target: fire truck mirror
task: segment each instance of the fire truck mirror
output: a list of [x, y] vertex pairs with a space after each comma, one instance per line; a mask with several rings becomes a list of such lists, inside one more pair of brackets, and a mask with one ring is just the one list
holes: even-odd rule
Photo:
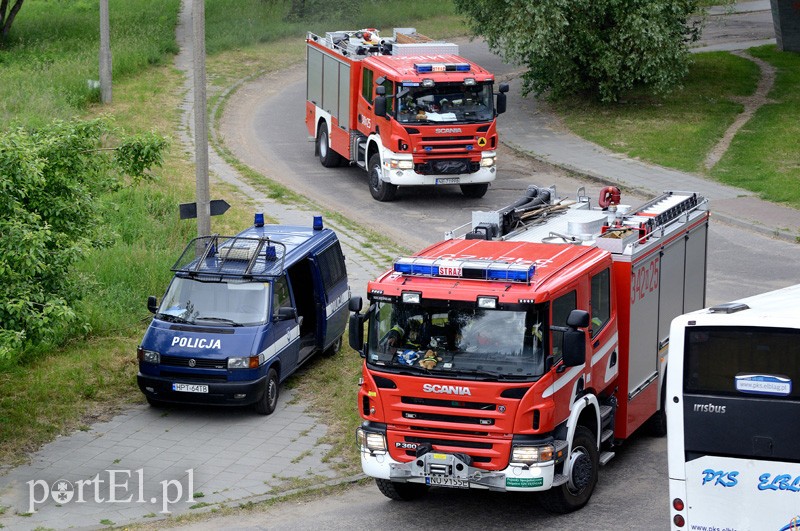
[[576, 310], [571, 311], [567, 319], [566, 323], [569, 327], [578, 328], [585, 328], [589, 326], [590, 322], [590, 318], [589, 313], [583, 310]]
[[[374, 104], [374, 112], [376, 116], [382, 117], [386, 117], [387, 111], [387, 101], [385, 96], [380, 95], [375, 97]], [[378, 87], [379, 90], [385, 87]]]
[[349, 311], [353, 312], [360, 313], [362, 309], [362, 298], [359, 296], [352, 296], [349, 301]]
[[584, 331], [573, 328], [564, 333], [563, 342], [563, 358], [564, 365], [568, 367], [579, 366], [585, 363], [586, 355], [585, 351], [586, 347], [586, 337]]
[[358, 352], [362, 358], [365, 357], [364, 346], [364, 327], [365, 315], [357, 313], [353, 313], [350, 317], [349, 324], [349, 343], [351, 347]]
[[501, 93], [505, 93], [509, 92], [509, 84], [507, 83], [501, 83], [499, 86], [499, 92]]
[[507, 98], [505, 93], [498, 93], [497, 98], [496, 111], [498, 115], [502, 114], [506, 111], [507, 103]]

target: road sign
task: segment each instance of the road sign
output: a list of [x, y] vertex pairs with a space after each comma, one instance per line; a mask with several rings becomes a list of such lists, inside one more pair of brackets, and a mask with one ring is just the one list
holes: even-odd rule
[[[197, 207], [196, 203], [179, 204], [180, 215], [180, 219], [193, 219], [197, 217]], [[224, 200], [218, 200], [210, 200], [210, 215], [212, 216], [224, 214], [231, 206]]]

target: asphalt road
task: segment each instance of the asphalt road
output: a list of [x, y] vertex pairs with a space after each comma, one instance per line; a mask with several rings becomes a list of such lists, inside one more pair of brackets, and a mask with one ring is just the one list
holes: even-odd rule
[[[370, 197], [364, 172], [356, 168], [323, 168], [316, 159], [303, 121], [304, 71], [303, 66], [244, 85], [226, 112], [221, 131], [227, 146], [243, 163], [328, 207], [391, 237], [413, 250], [440, 239], [444, 231], [468, 221], [470, 210], [496, 209], [513, 201], [528, 184], [556, 185], [560, 195], [571, 197], [583, 186], [593, 198], [603, 184], [582, 181], [501, 147], [497, 179], [483, 200], [465, 199], [457, 189], [403, 188], [394, 203], [378, 203]], [[286, 529], [351, 528], [355, 525], [367, 528], [425, 528], [474, 529], [490, 527], [541, 529], [666, 529], [669, 503], [666, 458], [666, 440], [640, 435], [628, 440], [615, 459], [601, 470], [600, 482], [590, 504], [578, 513], [555, 517], [544, 512], [533, 502], [532, 497], [452, 490], [433, 490], [425, 500], [412, 503], [395, 503], [383, 497], [373, 485], [353, 487], [344, 494], [301, 503], [284, 503], [262, 513], [209, 521], [192, 527], [207, 529], [220, 527]], [[712, 205], [707, 302], [713, 304], [796, 283], [800, 277], [800, 247], [714, 221]], [[462, 53], [501, 75], [512, 75], [515, 69], [490, 54], [480, 42], [462, 43]], [[636, 205], [645, 198], [628, 195], [622, 201]], [[520, 96], [512, 94], [509, 109], [514, 109], [513, 98]]]

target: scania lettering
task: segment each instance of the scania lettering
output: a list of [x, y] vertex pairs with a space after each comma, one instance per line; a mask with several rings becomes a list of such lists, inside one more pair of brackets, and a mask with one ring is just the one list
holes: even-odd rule
[[709, 216], [707, 200], [690, 192], [667, 192], [638, 207], [620, 205], [619, 189], [605, 189], [596, 208], [581, 189], [574, 200], [559, 199], [554, 188], [531, 187], [519, 201], [497, 211], [473, 213], [471, 223], [447, 234], [445, 239], [411, 256], [397, 258], [390, 270], [368, 284], [368, 309], [362, 314], [362, 299], [351, 299], [350, 344], [365, 357], [357, 405], [363, 421], [357, 433], [362, 467], [386, 496], [404, 501], [422, 496], [430, 486], [538, 493], [546, 509], [565, 513], [586, 505], [595, 489], [600, 465], [607, 464], [622, 443], [645, 424], [658, 436], [666, 433], [663, 389], [671, 319], [688, 310], [705, 306], [706, 251]]
[[137, 378], [139, 387], [151, 405], [159, 406], [169, 402], [227, 405], [253, 405], [258, 413], [271, 414], [277, 405], [280, 384], [316, 352], [335, 352], [339, 348], [347, 321], [347, 307], [350, 295], [342, 247], [333, 231], [323, 227], [322, 217], [316, 216], [312, 227], [265, 225], [263, 213], [255, 216], [255, 225], [235, 236], [205, 236], [191, 241], [173, 268], [174, 276], [160, 304], [154, 295], [148, 299], [148, 309], [155, 314], [138, 349], [139, 372]]
[[667, 417], [669, 429], [668, 450], [671, 528], [675, 530], [710, 529], [736, 529], [740, 531], [770, 529], [800, 529], [798, 494], [800, 490], [800, 362], [800, 284], [790, 287], [688, 313], [673, 320], [671, 330], [670, 364], [667, 373]]
[[498, 93], [494, 93], [494, 75], [460, 56], [457, 44], [432, 40], [417, 33], [414, 28], [395, 28], [393, 37], [382, 38], [376, 29], [328, 32], [323, 36], [307, 33], [307, 95], [305, 120], [309, 134], [322, 165], [328, 168], [350, 163], [366, 170], [371, 194], [377, 201], [392, 201], [399, 186], [426, 185], [459, 185], [465, 197], [481, 198], [496, 175], [497, 139], [496, 116], [505, 111], [507, 84], [500, 84]]

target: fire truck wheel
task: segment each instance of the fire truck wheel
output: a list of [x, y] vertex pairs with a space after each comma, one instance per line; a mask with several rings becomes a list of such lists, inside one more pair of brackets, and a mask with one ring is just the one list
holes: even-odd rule
[[651, 436], [658, 437], [663, 437], [667, 435], [667, 419], [665, 407], [666, 405], [666, 379], [662, 385], [660, 410], [654, 413], [654, 414], [647, 422], [647, 428]]
[[268, 415], [274, 412], [277, 405], [279, 390], [279, 386], [277, 374], [274, 369], [270, 369], [268, 375], [266, 388], [264, 393], [260, 399], [255, 404], [255, 408], [256, 412], [262, 415]]
[[328, 130], [326, 125], [322, 123], [319, 128], [316, 141], [317, 146], [317, 150], [321, 164], [326, 167], [334, 167], [340, 165], [341, 161], [341, 156], [330, 147], [329, 142]]
[[369, 171], [368, 175], [370, 192], [373, 198], [379, 201], [384, 202], [393, 201], [398, 187], [381, 179], [381, 171], [380, 156], [376, 154], [370, 157], [368, 165]]
[[544, 509], [550, 512], [562, 514], [578, 510], [588, 503], [597, 482], [599, 463], [596, 439], [590, 429], [578, 425], [573, 439], [572, 450], [568, 460], [564, 464], [564, 469], [562, 473], [568, 477], [568, 481], [562, 485], [543, 492], [540, 497], [540, 502]]
[[460, 185], [461, 190], [463, 195], [469, 198], [482, 198], [486, 193], [488, 189], [488, 183], [483, 183], [479, 184], [466, 184]]
[[376, 483], [380, 491], [387, 497], [394, 500], [403, 501], [412, 501], [424, 497], [428, 490], [428, 486], [423, 484], [415, 483], [407, 483], [393, 482], [389, 480], [381, 479], [376, 478]]

